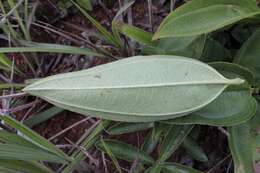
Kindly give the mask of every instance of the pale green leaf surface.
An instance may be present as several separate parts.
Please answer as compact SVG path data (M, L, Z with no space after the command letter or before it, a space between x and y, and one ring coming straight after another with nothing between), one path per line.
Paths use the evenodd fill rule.
M254 116L256 112L257 106L256 100L251 96L250 86L242 86L238 87L234 87L226 90L216 99L208 105L203 108L202 109L187 116L174 119L173 120L163 121L164 123L175 124L198 124L218 126L230 126L243 123L250 119ZM248 70L236 64L219 62L210 64L226 77L238 77L243 78L251 83L253 82L254 78L252 73Z
M211 67L196 60L182 57L172 56L157 56L140 56L128 58L82 71L52 76L34 83L25 88L24 91L32 95L38 96L59 107L89 116L93 116L111 120L134 122L149 122L174 118L186 115L202 108L210 103L218 97L224 90L227 86L241 84L245 81L241 79L228 80Z
M168 37L177 37L197 35L214 31L232 24L244 19L252 17L260 13L260 11L256 5L256 2L245 0L210 0L212 1L204 0L193 0L176 9L167 16L161 24L154 36L153 39L163 38Z

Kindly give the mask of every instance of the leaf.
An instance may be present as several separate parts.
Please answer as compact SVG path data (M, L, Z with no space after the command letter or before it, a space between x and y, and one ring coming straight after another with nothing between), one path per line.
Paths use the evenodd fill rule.
M161 165L162 171L164 173L202 173L202 172L186 166L180 164L174 163L165 163Z
M153 152L155 149L161 138L161 136L164 131L164 129L168 127L167 125L160 123L155 123L154 126L154 128L152 128L151 132L146 136L144 141L142 145L142 150L149 154Z
M20 160L29 161L46 161L60 163L67 163L67 160L64 159L54 154L47 151L43 150L39 148L28 147L14 144L0 144L0 159Z
M242 0L237 1L237 0L194 0L189 2L178 8L169 14L163 21L159 27L153 38L154 40L156 39L168 37L177 37L190 36L202 34L211 32L230 25L240 21L254 16L260 13L260 11L254 1Z
M22 170L22 172L31 173L55 173L43 165L40 164L36 162L28 161L9 160L1 160L0 158L0 167L3 167L7 169L10 169L14 171L19 171L16 173L21 173ZM6 171L5 173L7 173ZM1 171L1 168L0 169Z
M158 43L154 46L150 45L143 49L144 54L152 55L156 54L169 55L175 55L189 57L198 59L201 58L205 45L207 36L205 35L201 35L197 36L186 37L170 38L164 38L159 40L154 43Z
M0 53L12 53L31 52L39 52L58 53L63 53L74 54L78 54L90 56L97 56L102 57L103 55L92 51L87 48L82 48L71 46L61 45L57 44L41 43L27 43L26 46L28 47L4 47L0 48Z
M178 118L173 120L163 121L164 123L173 124L197 124L219 126L230 126L240 124L245 122L250 119L254 116L256 112L257 106L256 100L251 96L251 87L247 85L248 86L243 86L235 88L230 88L225 91L216 99L208 105L203 108L202 109L187 116ZM212 63L211 65L218 70L226 77L238 77L246 79L248 81L253 82L253 76L251 72L244 68L240 66L234 64L228 63L224 63Z
M253 166L253 158L252 143L250 131L250 125L247 123L245 123L240 125L227 128L230 135L229 135L228 139L229 145L229 147L231 151L235 167L235 172L238 173L254 173Z
M244 80L238 79L226 79L211 67L196 60L182 57L172 56L164 56L139 56L125 59L78 72L58 75L47 78L36 82L26 87L23 91L32 95L38 96L59 107L89 116L99 117L111 120L133 122L149 122L174 118L186 115L190 113L198 110L210 103L220 95L227 86L243 84Z
M105 144L116 157L127 161L134 161L137 157L138 159L138 161L145 164L153 164L154 162L152 158L149 155L142 151L137 148L133 147L133 146L119 141L113 140L104 140ZM96 143L96 147L100 150L104 152L106 152L104 146L101 141L99 141Z
M119 135L123 134L136 132L149 129L150 128L154 127L154 123L129 123L122 122L118 123L112 126L107 130L109 134L114 135Z
M193 125L185 125L181 126L177 125L171 125L161 144L159 148L159 158L160 162L164 162L166 160L175 152L185 139L188 134L189 134L193 127Z
M111 152L110 147L109 148L101 137L100 143L101 141L101 145L107 154L108 154L116 168L119 173L123 173L117 159L116 160L116 156Z
M258 30L254 32L252 36L245 42L237 54L235 58L234 62L240 65L248 68L252 71L256 78L256 84L259 88L260 86L260 62L259 58L260 50L260 29L258 29Z
M16 144L21 146L25 146L31 148L29 147L34 148L38 148L37 146L23 138L24 137L19 136L16 134L11 133L3 130L0 130L0 141L5 143Z
M193 158L198 161L205 162L209 161L207 156L203 150L191 137L187 136L184 141L183 140L182 146L189 155Z
M30 117L24 121L24 124L28 126L28 127L32 127L43 122L47 120L64 111L65 110L60 108L53 106L55 107L52 107L44 111Z
M217 41L210 38L206 41L204 49L202 54L200 60L204 62L224 61L229 61L231 58L231 52L222 45L222 44Z
M151 40L153 39L152 38L153 34L149 32L143 30L137 27L123 23L118 23L117 25L121 33L135 41L136 41L141 44L145 45L154 46L157 44Z
M48 141L47 140L25 126L16 120L8 116L5 116L1 115L0 118L5 123L10 126L14 128L20 132L20 133L26 137L25 139L29 140L31 142L44 150L46 150L50 152L51 153L55 154L61 158L68 161L68 162L71 161L71 158L70 158L64 153L60 150L53 144Z

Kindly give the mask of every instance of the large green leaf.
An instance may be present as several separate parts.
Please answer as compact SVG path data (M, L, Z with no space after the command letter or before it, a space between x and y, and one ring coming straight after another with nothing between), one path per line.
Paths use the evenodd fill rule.
M254 74L256 78L256 84L259 88L260 86L260 61L259 57L260 53L260 29L258 29L258 30L254 32L252 36L244 43L242 47L239 51L235 58L234 62L241 65L246 67L250 69Z
M133 147L133 146L119 141L113 140L104 140L104 142L106 146L111 152L115 157L128 161L133 161L136 159L138 159L141 163L148 164L153 164L154 161L153 160L149 155L142 151L137 148ZM96 147L101 150L101 151L106 152L104 144L100 141L99 140L96 144Z
M229 134L230 134L228 138L229 143L229 147L231 151L235 167L235 173L254 173L253 166L253 152L252 147L253 149L253 143L251 138L250 129L250 125L249 123L245 123L240 125L231 127L228 130Z
M251 90L250 86L246 85L245 86L229 88L224 92L216 99L208 105L202 109L196 112L184 117L177 118L172 120L164 121L165 123L176 124L199 124L219 126L230 126L243 123L250 119L254 116L256 112L257 106L256 100L251 96ZM228 77L238 77L243 78L251 83L253 82L253 76L251 72L244 68L235 64L227 63L215 63L211 64L225 76Z
M101 117L101 118L119 121L138 122L148 122L169 119L183 116L200 109L216 99L224 90L228 85L236 85L244 83L244 80L238 78L230 80L224 77L211 67L196 60L182 57L172 56L164 56L139 56L125 59L78 72L58 75L47 78L34 83L25 88L24 91L32 95L38 96L57 106L89 116Z
M224 27L235 23L241 20L249 18L254 16L260 13L255 1L243 0L192 0L170 13L164 20L161 24L154 36L153 39L163 38L168 37L177 37L197 35L211 32Z

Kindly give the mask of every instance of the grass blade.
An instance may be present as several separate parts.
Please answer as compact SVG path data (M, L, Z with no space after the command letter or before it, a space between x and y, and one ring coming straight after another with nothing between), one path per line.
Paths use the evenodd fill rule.
M107 150L111 150L110 151L115 157L128 161L133 161L137 158L141 163L148 164L153 164L154 162L152 158L146 153L142 151L141 151L137 148L136 148L129 144L114 140L106 139L108 140L99 141L96 143L96 147L100 150L107 153Z
M108 129L109 134L114 135L118 135L122 134L131 133L139 131L148 129L154 127L154 123L129 123L121 122L123 123L118 123L112 126Z
M0 53L12 53L31 52L39 52L58 53L62 53L75 54L79 54L89 56L96 56L103 57L103 55L92 51L91 50L86 48L82 48L71 46L61 45L57 44L41 43L33 43L31 44L27 44L27 47L10 47L0 48Z
M70 158L64 153L60 150L54 145L48 141L44 138L33 131L16 120L8 116L0 116L1 121L2 120L8 125L16 129L17 130L26 137L29 141L33 143L39 147L52 153L64 159L64 160L71 161L71 158Z

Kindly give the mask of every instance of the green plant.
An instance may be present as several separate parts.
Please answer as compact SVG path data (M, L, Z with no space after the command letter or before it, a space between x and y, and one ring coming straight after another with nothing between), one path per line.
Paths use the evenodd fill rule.
M207 125L221 128L226 133L229 147L234 163L235 173L254 173L254 164L258 163L260 157L258 152L260 135L258 129L260 125L259 105L260 69L259 63L260 37L259 22L260 10L254 0L192 0L169 14L164 20L154 34L116 20L121 14L134 3L126 4L117 14L111 25L111 32L105 28L76 3L72 2L91 22L103 36L105 42L124 52L126 48L125 44L122 40L123 35L136 43L134 50L140 50L141 55L120 60L86 70L65 74L61 74L38 80L23 89L26 93L39 97L56 106L39 115L29 119L24 123L30 127L52 117L65 109L85 115L104 119L80 144L87 150L95 146L99 150L109 156L118 172L122 172L117 158L130 162L137 163L131 172L162 173L184 172L191 173L199 173L200 171L175 163L171 163L167 161L176 150L181 147L196 160L204 162L208 160L207 154L197 143L196 135L199 125ZM0 132L0 140L5 144L0 144L0 151L8 152L0 163L0 168L7 169L20 170L19 165L26 163L38 171L53 172L46 167L36 161L46 161L63 163L59 172L66 173L75 170L85 157L81 148L76 148L70 156L62 152L50 143L20 123L6 115L0 117L1 120L18 131L20 135L11 134L4 131ZM107 54L102 50L96 53L88 49L50 44L20 42L27 47L0 48L0 53L15 52L59 52L103 57ZM147 136L139 148L114 139L103 139L102 133L104 129L111 135L119 135L142 130L148 130ZM14 156L10 149L16 147L16 152L24 151L35 153L37 157ZM10 72L11 63L4 56L0 62L0 69ZM229 42L229 38L235 39L241 48L237 49L226 46ZM153 159L150 155L158 147L158 157ZM23 29L20 19L18 21L25 36L29 40L28 33ZM250 28L251 34L243 32L243 28ZM229 32L228 36L223 36L223 32ZM22 146L15 146L14 140ZM11 160L7 165L7 158ZM6 28L10 27L7 21Z

